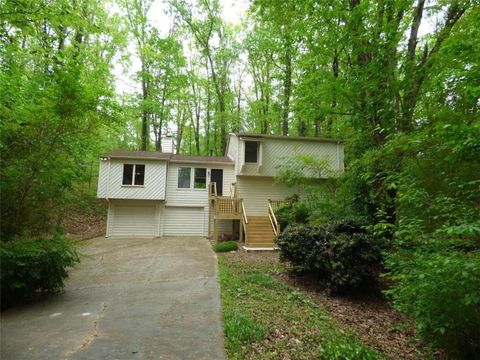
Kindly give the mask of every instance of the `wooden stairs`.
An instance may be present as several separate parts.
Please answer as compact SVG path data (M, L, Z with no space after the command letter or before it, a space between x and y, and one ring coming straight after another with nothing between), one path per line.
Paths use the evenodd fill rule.
M248 216L247 241L245 245L246 248L260 248L271 249L276 247L276 244L274 242L274 233L268 216Z

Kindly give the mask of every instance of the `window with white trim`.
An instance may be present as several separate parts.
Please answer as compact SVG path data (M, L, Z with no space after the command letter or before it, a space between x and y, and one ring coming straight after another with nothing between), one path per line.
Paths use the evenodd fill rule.
M178 170L178 176L177 187L180 188L186 188L186 189L190 188L191 180L191 168L189 167L179 167Z
M123 164L123 178L122 183L123 185L138 186L144 186L145 170L145 164Z
M255 141L245 141L245 151L244 155L245 163L257 163L258 161L258 145L259 143Z

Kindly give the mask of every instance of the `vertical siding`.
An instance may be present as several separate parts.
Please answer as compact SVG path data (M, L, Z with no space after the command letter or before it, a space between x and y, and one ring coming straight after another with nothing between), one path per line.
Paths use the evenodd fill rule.
M230 184L235 182L235 177L233 165L216 164L182 163L170 163L168 168L167 177L166 206L193 206L204 207L208 206L208 186L209 178L207 181L207 189L178 189L178 167L203 168L207 168L207 178L211 169L223 169L223 194L228 195L230 191Z
M139 159L135 160L110 159L109 161L101 161L100 165L99 182L97 196L100 197L114 199L127 199L150 200L161 200L165 199L166 161L152 161ZM145 177L143 186L122 186L123 174L123 164L145 164Z
M268 199L279 200L283 200L296 192L296 189L290 189L283 185L275 184L273 179L270 178L240 177L237 180L238 197L243 198L247 216L268 216Z
M237 174L257 176L275 176L278 168L282 164L289 158L300 155L309 155L327 161L332 170L343 170L343 144L328 142L306 141L286 139L273 139L265 138L262 144L262 166L258 173L256 164L247 164L244 166L243 161L244 141L238 141L237 150L238 148L236 171Z
M104 161L100 160L97 191L97 197L100 198L106 198L107 196L107 189L108 167L108 161Z

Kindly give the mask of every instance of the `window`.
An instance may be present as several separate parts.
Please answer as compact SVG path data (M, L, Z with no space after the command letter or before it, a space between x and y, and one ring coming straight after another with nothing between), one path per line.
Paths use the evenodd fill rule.
M178 188L190 188L191 178L191 168L185 167L181 167L179 168L178 169L178 182L177 184Z
M245 163L257 163L258 161L258 142L246 141L245 144Z
M123 171L123 177L122 184L125 185L138 185L136 186L144 185L145 169L145 165L141 164L124 164Z
M205 168L195 168L194 171L194 188L199 189L206 189L206 185L207 169Z

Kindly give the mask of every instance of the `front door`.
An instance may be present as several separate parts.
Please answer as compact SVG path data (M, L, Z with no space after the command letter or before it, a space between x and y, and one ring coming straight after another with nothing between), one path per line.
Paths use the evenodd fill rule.
M215 182L216 184L217 194L218 196L222 196L223 194L223 169L211 169L211 182Z

